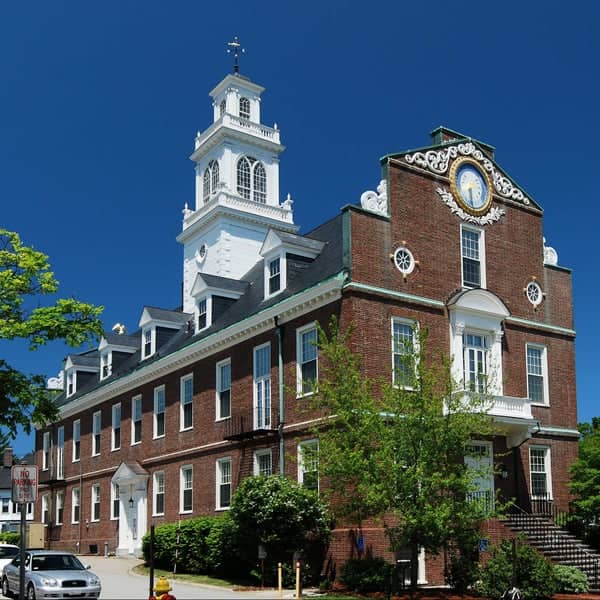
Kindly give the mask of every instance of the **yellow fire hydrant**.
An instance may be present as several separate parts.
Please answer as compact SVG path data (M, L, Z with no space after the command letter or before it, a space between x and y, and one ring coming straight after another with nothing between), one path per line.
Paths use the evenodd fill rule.
M176 600L175 596L169 593L172 589L170 585L168 580L162 575L154 587L154 595L150 596L150 600Z

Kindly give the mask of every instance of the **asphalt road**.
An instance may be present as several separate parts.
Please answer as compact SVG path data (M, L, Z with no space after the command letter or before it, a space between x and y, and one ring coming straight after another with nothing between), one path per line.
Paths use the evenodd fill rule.
M131 569L141 562L135 559L125 558L93 556L82 556L80 558L84 564L91 564L91 570L100 577L102 584L101 599L110 600L149 600L149 583L148 578L132 573ZM183 583L169 579L172 589L171 593L179 600L273 600L279 600L278 591L233 591L225 588L196 584ZM289 590L284 590L283 598L293 598L293 592Z

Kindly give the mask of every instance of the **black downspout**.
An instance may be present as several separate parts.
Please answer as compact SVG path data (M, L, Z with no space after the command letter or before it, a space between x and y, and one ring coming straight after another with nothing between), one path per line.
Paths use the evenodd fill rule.
M278 427L279 449L279 471L282 478L285 474L285 465L284 460L285 452L283 432L285 415L284 396L283 351L283 334L282 327L279 323L279 319L276 315L274 319L276 330L278 349L278 363L279 395L279 420Z

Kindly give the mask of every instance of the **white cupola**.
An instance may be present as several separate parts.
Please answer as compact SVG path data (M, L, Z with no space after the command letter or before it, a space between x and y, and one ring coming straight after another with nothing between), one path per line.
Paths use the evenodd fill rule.
M197 136L191 159L196 165L195 208L184 207L183 229L176 239L184 245L183 308L184 312L194 312L195 304L192 289L198 273L214 275L238 280L261 259L260 250L270 226L294 233L297 229L293 222L292 202L289 197L281 203L279 199L279 156L285 148L280 142L280 133L276 125L269 127L261 123L261 94L265 89L236 72L225 77L210 93L213 106L213 124Z

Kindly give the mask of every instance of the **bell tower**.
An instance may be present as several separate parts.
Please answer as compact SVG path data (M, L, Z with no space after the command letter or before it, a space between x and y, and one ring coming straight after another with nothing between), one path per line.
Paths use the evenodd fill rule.
M260 258L259 251L269 228L274 227L292 232L298 230L293 221L291 198L279 203L279 156L285 148L280 141L280 132L276 125L270 127L261 123L261 98L264 88L239 73L237 58L239 44L236 37L233 43L236 58L234 74L228 74L210 93L213 109L213 123L204 131L197 134L191 159L195 164L195 207L184 207L183 229L176 239L184 245L183 310L192 313L196 305L191 293L197 273L214 275L239 280Z

